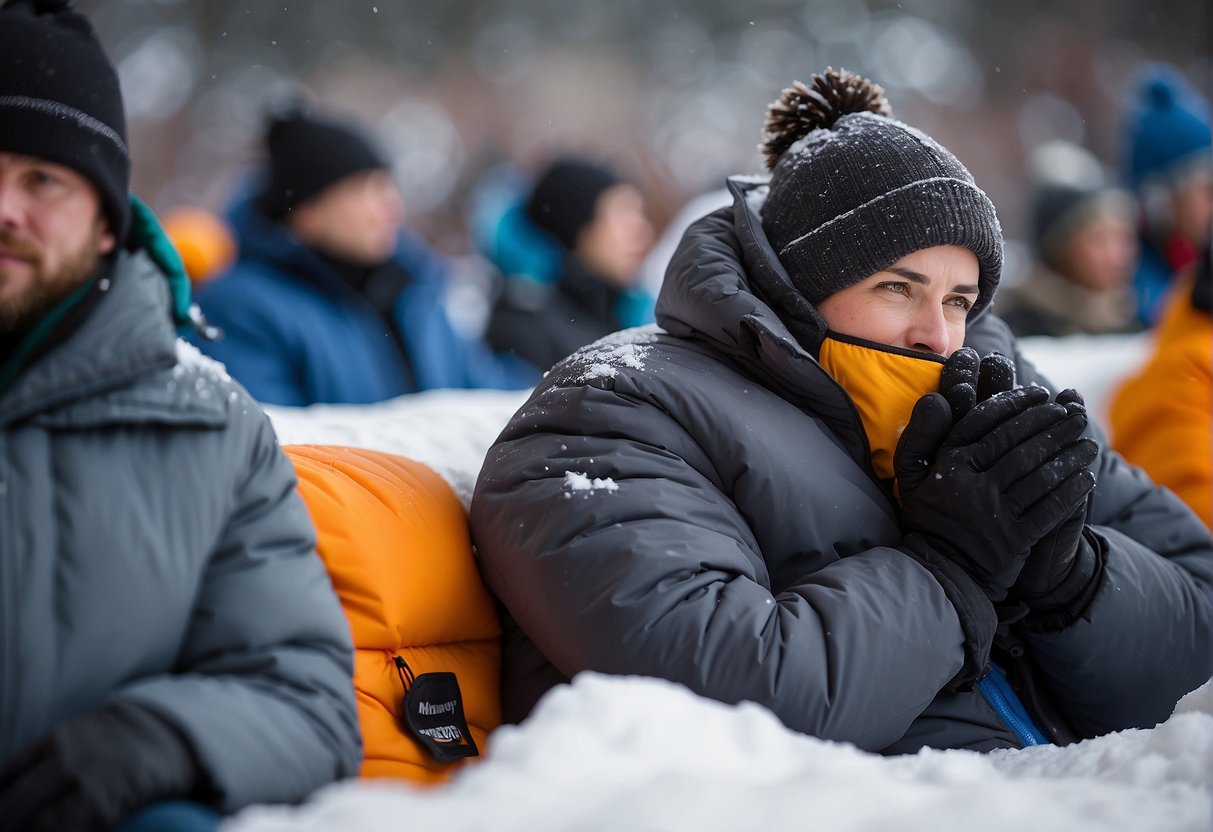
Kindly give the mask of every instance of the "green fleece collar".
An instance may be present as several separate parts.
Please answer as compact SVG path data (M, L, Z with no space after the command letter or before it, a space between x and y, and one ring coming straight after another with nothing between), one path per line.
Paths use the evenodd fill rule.
M131 250L145 249L152 260L164 274L168 282L174 324L178 327L189 325L195 320L192 310L190 281L182 260L154 213L142 200L132 193L128 196L130 200L131 226L126 246Z

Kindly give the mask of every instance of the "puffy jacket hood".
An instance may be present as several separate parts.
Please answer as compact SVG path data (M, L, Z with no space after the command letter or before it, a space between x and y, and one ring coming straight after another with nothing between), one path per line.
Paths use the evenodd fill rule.
M827 333L825 321L811 304L796 291L765 236L757 210L765 196L765 183L734 178L727 183L735 203L705 216L688 228L668 267L656 308L657 323L670 334L710 343L723 357L806 411L825 419L853 457L860 461L870 457L864 427L846 391L818 364L815 355Z
M764 332L763 340L780 344L782 349L805 354L815 353L826 332L825 320L795 288L766 237L758 212L768 188L762 181L731 178L727 184L735 202L706 216L689 226L671 259L657 303L657 323L673 334L712 340L729 353L752 356L754 336Z

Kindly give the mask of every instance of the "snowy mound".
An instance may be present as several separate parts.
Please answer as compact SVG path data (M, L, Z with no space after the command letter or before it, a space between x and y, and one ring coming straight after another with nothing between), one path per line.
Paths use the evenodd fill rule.
M530 391L438 390L409 395L374 405L315 405L305 408L265 406L282 444L328 444L353 446L398 454L426 463L451 484L466 508L469 504L477 475L488 449L512 416L526 400Z
M330 830L533 830L734 832L755 829L898 830L902 832L978 829L988 832L1134 830L1196 831L1213 829L1213 682L1184 700L1172 718L1153 730L1123 732L1063 748L1047 747L985 755L965 751L925 752L911 757L885 758L787 731L770 713L754 705L728 706L695 696L682 687L659 680L582 674L569 686L554 688L521 726L501 728L491 736L485 760L462 771L448 786L429 790L392 782L352 782L329 787L303 808L253 808L224 828L233 832L296 832Z

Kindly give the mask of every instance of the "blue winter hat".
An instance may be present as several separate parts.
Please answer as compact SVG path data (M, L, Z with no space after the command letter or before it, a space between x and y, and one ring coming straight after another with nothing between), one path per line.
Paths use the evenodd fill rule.
M1144 71L1139 82L1135 106L1128 123L1126 170L1128 183L1135 189L1152 180L1169 178L1190 165L1205 163L1213 167L1213 135L1208 104L1198 91L1173 67L1163 64L1151 64Z

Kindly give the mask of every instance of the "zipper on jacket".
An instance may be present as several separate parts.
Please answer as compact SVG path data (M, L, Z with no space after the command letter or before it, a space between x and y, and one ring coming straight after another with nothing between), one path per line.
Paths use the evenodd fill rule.
M1024 747L1049 744L1048 740L1036 726L1012 688L1001 669L992 662L989 671L978 681L977 686L988 703L1003 722L1013 732Z

